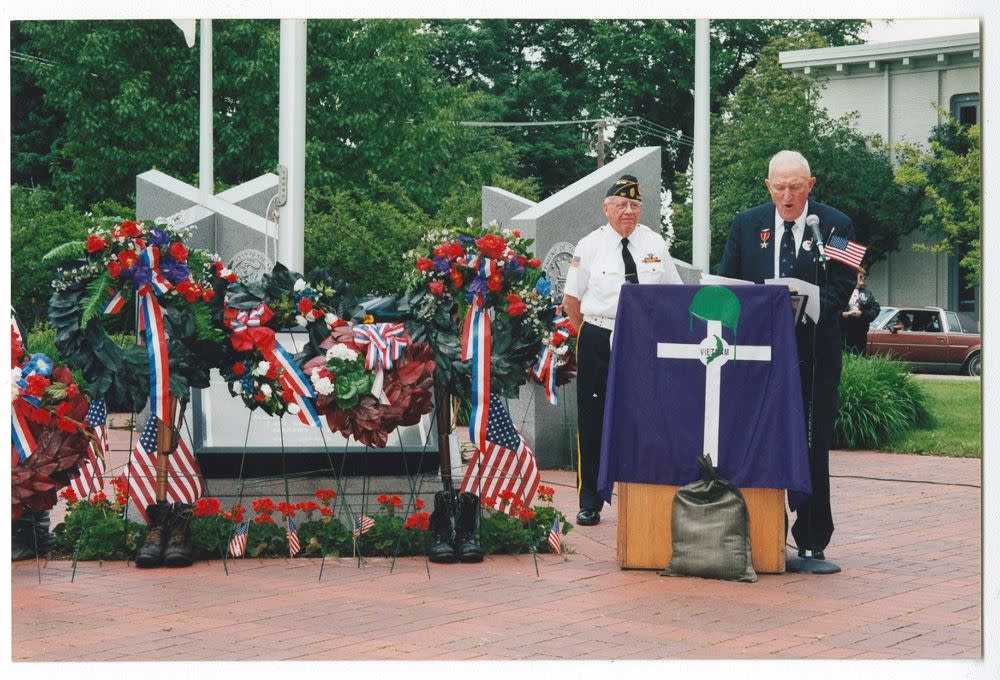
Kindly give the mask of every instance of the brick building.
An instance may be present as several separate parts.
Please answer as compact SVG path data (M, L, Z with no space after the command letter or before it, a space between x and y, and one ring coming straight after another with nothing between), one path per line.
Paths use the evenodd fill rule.
M933 127L941 121L934 102L964 123L980 123L980 34L970 33L922 39L781 52L779 58L782 68L825 81L821 102L832 116L838 117L851 112L858 112L856 124L862 133L880 135L891 147L901 141L928 146L927 140ZM901 240L901 248L873 266L866 284L883 305L915 304L941 306L956 310L980 313L979 287L969 285L956 257L945 254L936 255L913 250L913 243L929 241L918 232Z

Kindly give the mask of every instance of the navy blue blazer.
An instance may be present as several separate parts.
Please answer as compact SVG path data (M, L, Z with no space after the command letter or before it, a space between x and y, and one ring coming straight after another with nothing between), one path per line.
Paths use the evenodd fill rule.
M777 277L774 270L774 248L778 247L774 234L775 204L767 203L737 214L731 222L729 236L717 271L718 275L762 283L765 279ZM819 326L832 334L836 328L838 335L840 313L847 305L856 282L856 271L847 265L831 260L827 262L825 276L817 264L818 253L815 247L808 250L800 246L792 276L820 286L821 317ZM854 238L853 223L847 215L832 207L810 200L808 204L808 215L816 215L819 219L820 230L825 244L832 232L850 240ZM808 227L803 237L803 244L813 240Z

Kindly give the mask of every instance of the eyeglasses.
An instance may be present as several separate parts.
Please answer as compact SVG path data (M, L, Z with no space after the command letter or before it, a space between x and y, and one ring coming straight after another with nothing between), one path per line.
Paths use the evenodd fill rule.
M628 208L630 208L635 212L639 212L642 205L640 201L630 200L626 199L621 201L609 201L607 204L617 210L624 211Z
M773 184L769 185L769 190L774 193L781 194L787 190L793 193L798 193L804 190L808 186L804 183L794 183L789 185L777 184Z

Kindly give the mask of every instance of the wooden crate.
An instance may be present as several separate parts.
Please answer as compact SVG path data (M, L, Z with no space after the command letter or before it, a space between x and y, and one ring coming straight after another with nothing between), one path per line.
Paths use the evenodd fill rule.
M679 487L675 486L618 482L617 556L620 567L632 569L665 569L671 557L671 513L674 496ZM741 488L748 510L753 568L758 573L783 573L785 568L785 493L783 489Z

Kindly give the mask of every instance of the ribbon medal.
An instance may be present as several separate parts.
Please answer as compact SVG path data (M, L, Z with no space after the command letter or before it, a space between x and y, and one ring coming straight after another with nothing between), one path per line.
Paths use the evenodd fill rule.
M771 228L765 228L760 230L760 237L761 241L760 246L761 249L765 249L768 247L768 243L771 233Z

